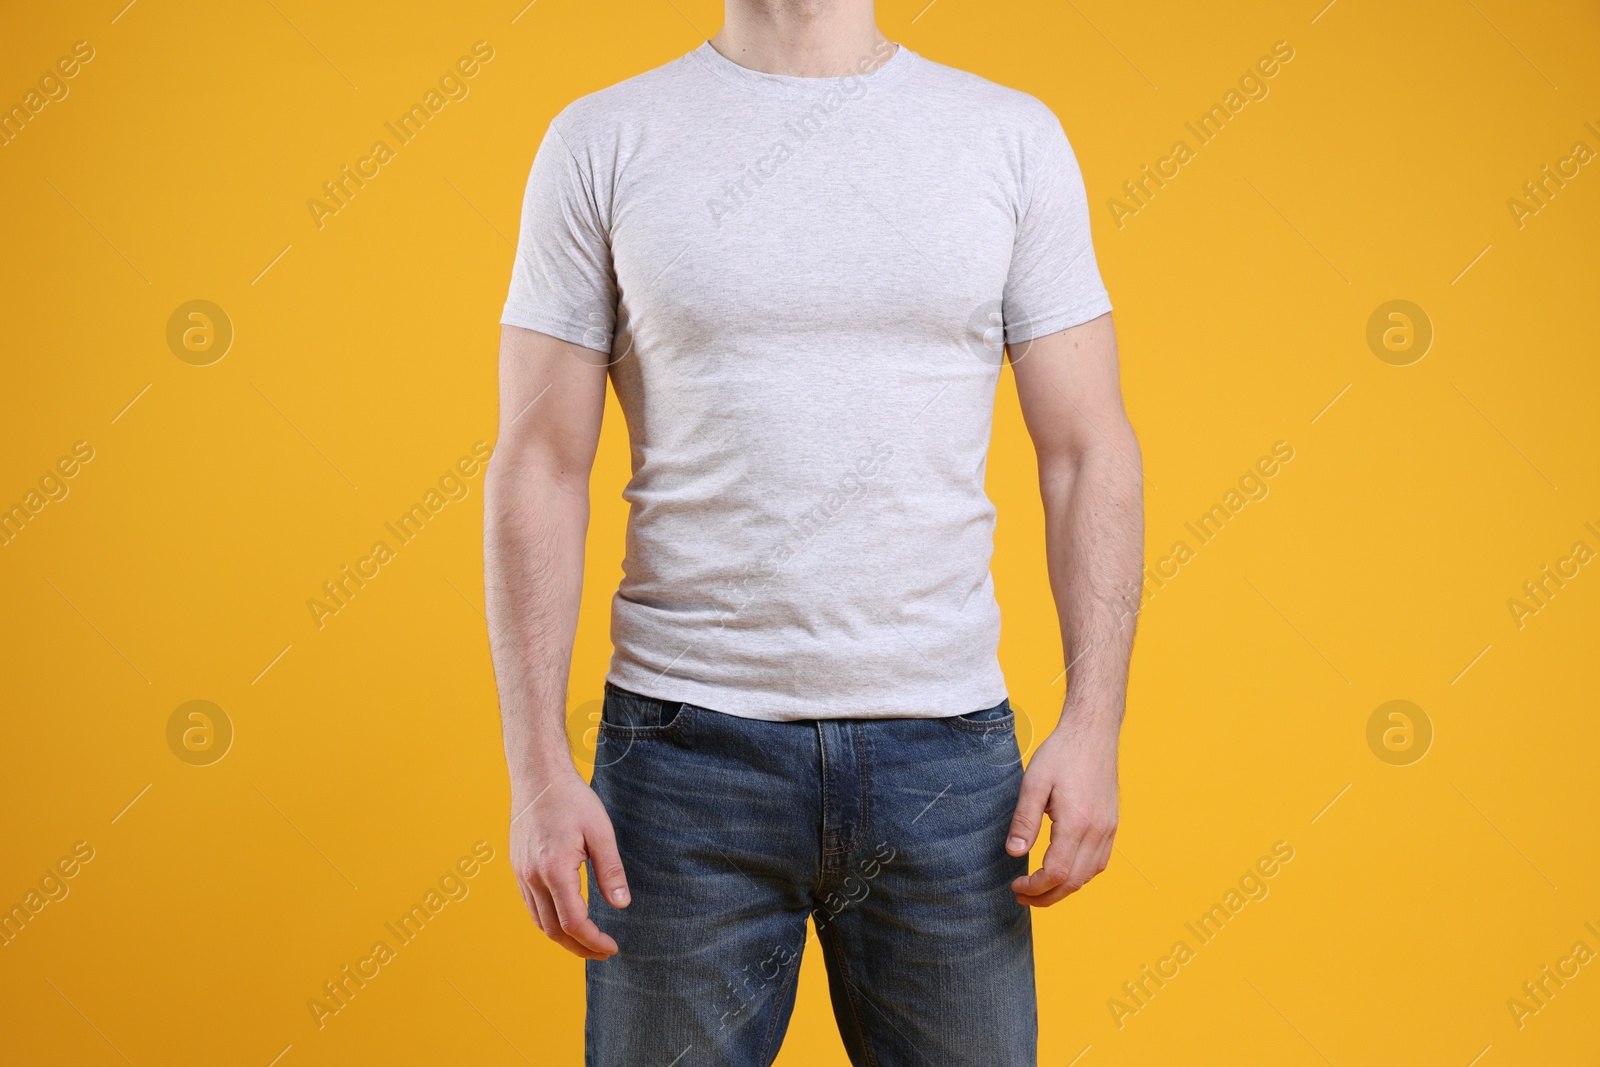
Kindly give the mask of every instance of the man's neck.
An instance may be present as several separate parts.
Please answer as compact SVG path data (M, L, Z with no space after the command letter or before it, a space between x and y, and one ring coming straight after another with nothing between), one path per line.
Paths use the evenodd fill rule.
M727 0L724 25L710 43L719 53L741 66L765 73L805 77L828 77L862 73L881 65L895 53L875 22L872 0Z

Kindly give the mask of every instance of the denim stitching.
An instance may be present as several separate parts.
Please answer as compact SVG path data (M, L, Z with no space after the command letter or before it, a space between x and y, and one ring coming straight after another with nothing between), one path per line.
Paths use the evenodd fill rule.
M877 1067L877 1059L867 1036L863 1023L863 1016L857 996L855 983L850 977L849 967L842 941L836 929L830 925L828 929L833 943L841 977L845 985L846 994L851 1007L851 1016L869 1067Z
M852 722L849 727L855 736L858 768L858 794L860 805L860 815L856 832L849 842L837 850L836 854L845 854L855 849L867 833L870 816L868 785L867 761L866 757L867 751L865 728L860 722Z
M1000 732L1014 728L1015 722L1015 710L1008 710L1007 715L1002 718L977 722L966 721L962 716L949 716L945 721L955 728L970 733L979 735Z
M819 890L826 886L828 877L826 858L836 854L837 850L828 845L829 836L827 829L830 795L828 769L828 751L825 739L824 723L818 720L817 727L818 744L819 742L822 812L822 828L821 843L823 851L823 864L818 886Z
M621 740L638 740L661 739L672 737L686 729L689 721L693 717L694 706L683 702L679 702L679 711L666 726L631 726L606 723L602 717L598 731ZM670 705L673 702L663 701L659 703Z
M865 742L864 729L859 723L853 722L848 724L857 741L858 762L858 793L861 803L860 819L854 836L846 843L829 847L824 843L825 855L835 857L847 854L855 848L865 834L868 815L867 804L866 763L861 754L865 752ZM824 793L824 804L828 798Z
M802 941L794 963L785 979L772 1003L773 1008L758 1060L764 1067L771 1062L768 1053L780 1013L781 1003L785 992L789 989L798 973L800 959L804 949L804 941Z

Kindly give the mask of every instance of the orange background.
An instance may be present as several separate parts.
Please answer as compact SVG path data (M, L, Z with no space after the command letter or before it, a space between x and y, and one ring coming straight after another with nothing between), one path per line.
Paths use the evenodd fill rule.
M494 353L524 181L545 124L570 99L681 55L721 23L712 0L317 6L297 0L221 5L114 1L11 11L0 39L0 103L15 104L81 39L95 54L0 152L6 231L0 507L21 501L79 440L94 453L0 552L5 722L0 908L19 904L80 840L94 853L0 952L6 1059L20 1063L577 1063L581 1053L582 964L553 948L527 919L506 867L507 790L481 605L481 473L319 630L305 604L495 428ZM1599 951L1600 865L1593 785L1600 567L1590 561L1520 624L1507 603L1581 541L1600 551L1593 305L1599 287L1600 167L1591 161L1521 224L1506 203L1581 140L1600 151L1600 12L1580 2L1111 4L883 2L882 29L917 53L1035 93L1058 111L1082 162L1147 469L1148 561L1187 539L1194 554L1147 602L1136 652L1123 760L1123 825L1113 866L1083 893L1037 917L1042 1062L1054 1064L1587 1064L1600 1037L1600 969L1589 963L1519 1027L1506 1001L1582 942ZM990 489L1001 512L994 569L1005 618L1002 662L1035 740L1052 725L1064 688L1031 454L1008 373L997 406ZM599 696L622 542L626 439L613 404L596 466L586 591L571 684L575 709ZM495 53L430 124L319 230L306 204L480 39ZM481 840L495 850L455 900L320 1030L305 1005ZM1295 58L1120 229L1108 203L1281 40ZM1280 840L1295 858L1120 1029L1108 1005ZM844 1064L813 951L780 1065ZM168 318L191 299L220 306L235 334L223 358L197 367L168 347ZM1397 298L1419 306L1435 334L1422 359L1396 367L1367 345L1368 318ZM219 706L234 734L223 759L192 766L167 739L175 708L196 699ZM1185 531L1280 440L1295 454L1209 545ZM1413 702L1433 733L1426 755L1368 746L1368 719L1395 699Z

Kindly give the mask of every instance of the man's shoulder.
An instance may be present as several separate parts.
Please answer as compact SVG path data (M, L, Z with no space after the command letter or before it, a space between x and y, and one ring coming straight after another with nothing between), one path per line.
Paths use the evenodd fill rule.
M922 61L924 83L931 95L928 102L945 107L964 107L984 116L987 122L1011 128L1023 136L1045 134L1060 126L1060 120L1052 108L1037 97L1025 91L996 82L976 73L919 56Z
M580 137L614 130L626 120L649 120L651 115L674 107L674 97L686 89L694 74L689 68L693 56L684 54L666 63L575 99L560 111L553 121L564 132Z

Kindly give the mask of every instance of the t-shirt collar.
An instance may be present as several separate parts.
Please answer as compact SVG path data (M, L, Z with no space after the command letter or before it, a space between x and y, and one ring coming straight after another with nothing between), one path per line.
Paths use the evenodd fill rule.
M766 73L742 66L718 52L708 40L687 55L691 59L722 79L755 91L791 95L812 95L840 89L853 93L857 85L865 87L876 86L892 80L913 64L917 55L898 42L894 54L879 66L864 73L851 73L843 76L811 77ZM875 57L864 54L862 64Z

